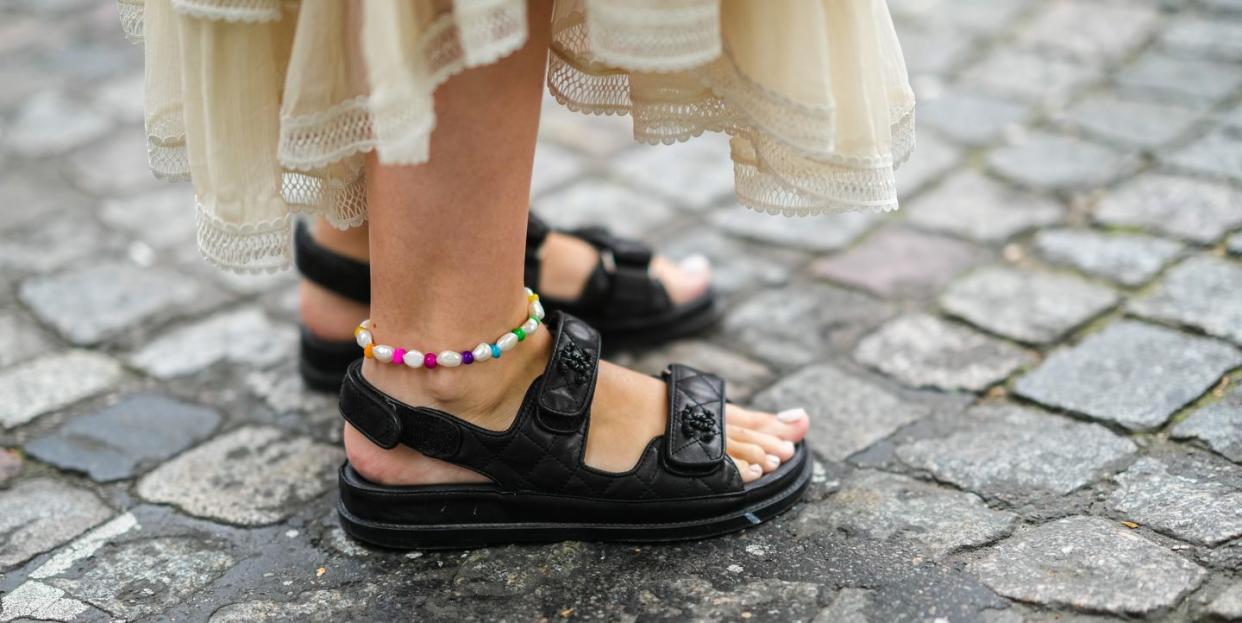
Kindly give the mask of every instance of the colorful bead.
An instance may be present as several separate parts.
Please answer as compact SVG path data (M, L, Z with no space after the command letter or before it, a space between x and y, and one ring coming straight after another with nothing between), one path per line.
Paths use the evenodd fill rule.
M436 357L437 365L440 366L451 368L460 366L463 362L463 356L457 351L446 350L438 353Z
M424 357L424 366L429 369L434 369L437 365L437 356L433 353L427 353Z
M407 351L402 348L395 348L392 355L391 362L395 365L404 365L404 356Z
M373 358L373 345L367 344L364 348L364 358Z
M525 330L520 327L515 329L511 332L517 337L518 342L524 341L526 334Z
M517 336L514 333L510 332L502 335L496 340L496 344L502 352L507 352L516 346L518 342Z
M498 359L501 357L502 352L497 344L491 344L489 347L493 358Z
M474 348L472 352L473 358L475 361L482 362L491 359L493 355L491 345L485 342L483 342Z
M384 345L377 345L373 347L372 353L376 361L383 363L389 363L392 361L394 352L392 347Z
M463 364L468 365L474 363L474 357L472 351L462 351L461 354Z
M424 355L421 351L410 349L412 350L407 350L404 356L404 362L407 367L416 369L424 366Z

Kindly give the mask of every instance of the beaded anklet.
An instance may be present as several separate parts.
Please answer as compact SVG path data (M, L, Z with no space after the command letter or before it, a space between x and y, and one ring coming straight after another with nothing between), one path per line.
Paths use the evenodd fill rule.
M381 344L375 344L370 319L363 320L354 331L356 341L364 350L364 356L380 362L416 368L454 367L500 358L503 352L509 351L531 334L541 325L545 315L539 296L527 287L525 293L528 304L528 319L519 326L501 335L493 342L482 342L471 350L458 351L448 350L441 351L437 354L432 352L423 353L415 349L396 348Z

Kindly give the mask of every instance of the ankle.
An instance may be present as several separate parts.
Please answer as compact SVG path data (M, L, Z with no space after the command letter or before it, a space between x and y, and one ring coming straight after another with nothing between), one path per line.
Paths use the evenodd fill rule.
M314 335L323 339L334 340L352 340L354 328L360 320L368 316L369 306L339 295L303 278L298 285L299 311L302 324Z
M362 375L379 390L408 404L439 409L484 428L499 430L506 428L516 413L527 388L543 370L550 352L551 336L545 327L528 336L519 347L505 353L501 360L449 368L423 369L413 370L368 359L363 362Z

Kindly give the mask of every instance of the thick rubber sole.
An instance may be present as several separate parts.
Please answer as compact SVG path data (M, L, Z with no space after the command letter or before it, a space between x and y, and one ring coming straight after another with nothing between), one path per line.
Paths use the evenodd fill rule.
M437 524L418 524L374 521L360 518L350 511L342 499L338 499L337 508L342 527L349 536L373 545L393 549L458 550L505 544L558 542L568 540L596 542L655 543L697 540L728 534L756 526L790 509L801 497L811 480L813 465L808 446L802 445L806 454L798 474L783 488L771 495L746 506L713 516L686 521L651 523L619 523L563 521L549 522L496 522ZM504 507L504 495L479 493L477 502L494 512L498 505ZM452 500L455 505L469 506L471 493L465 488ZM399 498L401 490L410 488L392 487L394 499ZM548 504L555 504L554 496L549 496Z

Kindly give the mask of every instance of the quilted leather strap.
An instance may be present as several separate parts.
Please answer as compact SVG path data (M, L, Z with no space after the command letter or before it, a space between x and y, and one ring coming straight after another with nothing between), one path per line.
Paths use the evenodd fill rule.
M399 443L436 458L446 459L455 456L460 446L462 434L460 427L451 416L432 409L412 407L385 395L361 376L362 361L358 360L349 366L342 384L339 406L343 418L376 445L389 450Z
M566 313L560 312L550 317L548 328L556 330L552 355L546 367L538 397L539 417L542 424L553 431L568 433L579 429L594 395L601 345L599 333L586 323Z
M369 269L369 264L339 255L317 244L303 222L298 221L295 230L295 260L298 271L305 278L335 293L362 303L369 303L371 296Z
M681 364L672 364L664 374L669 390L669 409L668 428L664 446L665 459L669 465L679 470L697 472L709 471L719 465L724 455L725 445L724 425L725 391L724 381L718 377Z

